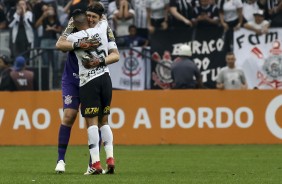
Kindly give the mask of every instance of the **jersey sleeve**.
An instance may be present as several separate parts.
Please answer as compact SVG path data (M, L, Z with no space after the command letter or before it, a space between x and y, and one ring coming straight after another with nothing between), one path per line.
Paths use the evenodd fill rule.
M66 39L67 40L73 42L79 41L78 40L78 38L73 34L69 34Z

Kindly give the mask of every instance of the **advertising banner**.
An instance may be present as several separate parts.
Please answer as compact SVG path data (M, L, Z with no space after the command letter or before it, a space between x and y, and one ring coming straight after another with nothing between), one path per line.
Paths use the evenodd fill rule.
M180 144L273 144L282 143L282 94L280 90L257 90L231 91L209 90L169 90L125 91L114 90L110 116L109 117L109 124L112 128L114 135L114 144L133 145ZM57 91L50 92L1 92L0 95L1 102L0 107L0 145L57 145L58 133L59 128L63 115L61 96L61 92ZM72 129L70 143L77 145L87 145L87 131L83 118L79 115Z

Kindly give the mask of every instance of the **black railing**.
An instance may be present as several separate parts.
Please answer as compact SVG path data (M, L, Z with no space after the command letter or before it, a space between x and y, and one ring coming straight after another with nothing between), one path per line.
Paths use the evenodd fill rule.
M61 89L61 78L63 71L64 67L64 63L66 60L66 53L60 51L54 48L33 48L29 49L19 55L28 55L27 62L27 69L34 71L35 75L38 80L38 90L52 90ZM119 49L120 51L129 49L129 52L135 52L139 54L142 58L145 63L145 89L150 89L151 83L151 57L150 48L143 48L141 52L133 47L130 48L126 47L120 47ZM43 64L43 60L42 57L43 53L48 51L58 52L59 58L57 61L48 60L48 64ZM132 72L133 62L132 64L133 59L131 54L129 57L130 66L130 77ZM133 88L133 82L131 76L130 79L130 90L134 89ZM54 68L54 62L56 65L56 61L60 63L59 68ZM125 62L121 60L120 62ZM163 66L166 67L168 66Z

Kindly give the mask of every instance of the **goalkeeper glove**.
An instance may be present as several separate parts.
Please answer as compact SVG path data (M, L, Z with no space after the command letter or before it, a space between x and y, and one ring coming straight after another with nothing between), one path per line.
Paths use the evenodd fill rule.
M91 55L85 55L82 59L82 63L84 67L88 69L93 68L100 66L106 66L105 60L106 59L102 57L98 58L95 58Z
M79 49L90 49L97 48L100 44L101 43L97 40L84 38L85 39L81 39L76 42L74 42L72 46L74 50Z

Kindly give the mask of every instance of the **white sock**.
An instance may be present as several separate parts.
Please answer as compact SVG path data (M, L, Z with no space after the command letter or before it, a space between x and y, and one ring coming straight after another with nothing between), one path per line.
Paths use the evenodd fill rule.
M104 148L106 153L106 158L113 157L113 134L109 125L103 125L100 129L101 133L101 137L104 144Z
M88 137L88 141L89 149L92 161L92 164L98 161L100 161L99 148L99 135L98 126L94 125L92 126L91 126L87 129Z

